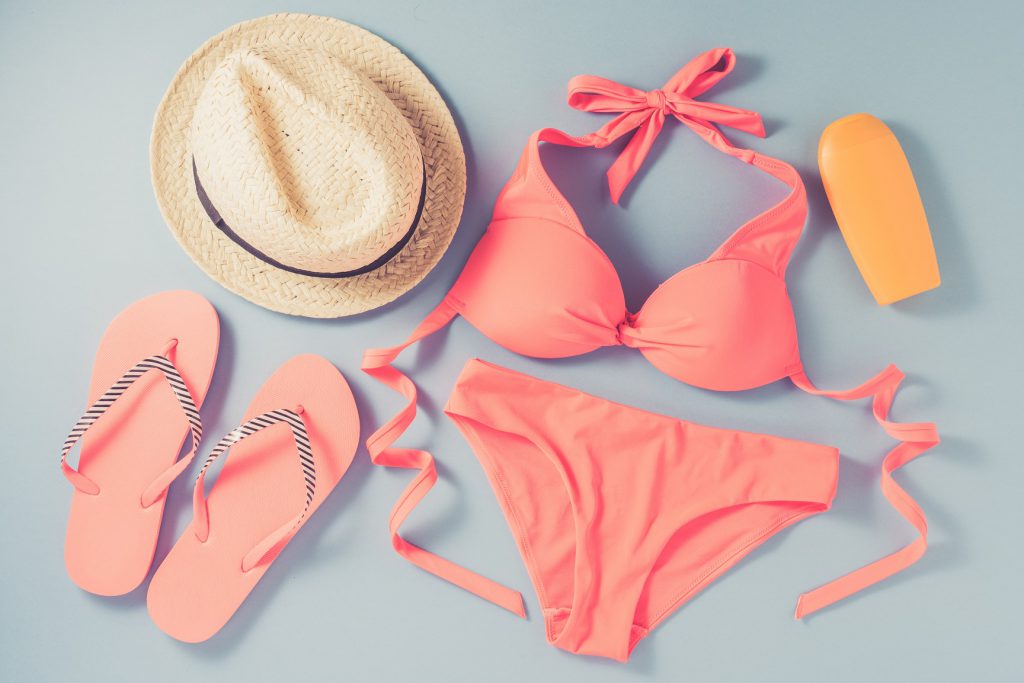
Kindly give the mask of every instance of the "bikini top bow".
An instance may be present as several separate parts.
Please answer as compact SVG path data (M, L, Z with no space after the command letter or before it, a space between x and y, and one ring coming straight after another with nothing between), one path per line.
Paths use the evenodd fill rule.
M618 116L597 131L578 139L596 147L605 147L627 133L637 130L607 173L612 200L616 203L639 168L664 124L667 113L672 115L715 147L734 156L742 156L739 150L731 145L714 124L724 125L761 137L766 136L759 113L719 104L697 101L693 98L709 90L729 73L735 65L735 55L730 48L718 48L704 53L684 66L660 89L645 92L597 76L577 76L569 81L568 104L576 109L592 112L619 112Z

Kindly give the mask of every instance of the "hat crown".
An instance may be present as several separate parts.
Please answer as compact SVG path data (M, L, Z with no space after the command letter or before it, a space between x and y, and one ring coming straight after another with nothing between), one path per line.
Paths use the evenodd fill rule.
M196 103L190 131L195 174L216 213L241 240L268 257L293 268L328 273L357 269L376 261L409 232L422 200L424 167L418 140L405 117L375 83L352 69L329 52L281 43L243 49L228 55L212 73Z

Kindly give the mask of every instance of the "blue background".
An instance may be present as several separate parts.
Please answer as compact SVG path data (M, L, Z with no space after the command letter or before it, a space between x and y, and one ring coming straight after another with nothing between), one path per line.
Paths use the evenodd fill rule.
M1024 469L1020 448L1022 194L1023 44L1020 3L622 2L5 2L0 7L0 212L3 240L2 418L4 439L0 530L0 680L365 680L996 681L1022 680L1021 497ZM849 388L894 361L911 375L895 406L896 419L938 421L944 443L897 475L930 516L932 546L923 561L897 577L800 624L791 617L797 594L908 543L913 531L885 502L877 487L880 458L893 444L872 421L868 406L811 398L783 382L740 394L713 394L670 380L629 349L613 348L565 362L529 360L501 350L461 320L402 359L425 391L422 416L403 443L427 446L439 457L442 480L407 528L409 538L525 592L531 617L525 622L405 564L390 548L385 519L410 474L374 468L363 450L339 488L284 553L227 627L205 645L184 645L166 637L147 618L144 587L123 598L100 598L81 592L64 575L62 547L70 490L57 467L58 445L82 409L95 345L109 320L132 301L159 290L185 288L204 293L220 311L224 335L214 385L203 412L207 433L218 436L235 425L258 386L283 360L302 352L320 352L339 366L354 385L366 434L398 408L398 398L357 371L361 349L398 342L443 295L487 224L491 206L531 131L549 124L582 134L608 119L568 109L564 84L576 73L594 73L650 90L699 52L721 44L738 51L738 68L707 98L762 112L769 139L730 134L735 143L792 161L805 176L811 218L788 275L808 371L822 387ZM159 215L149 183L148 144L153 111L180 63L207 38L237 21L283 10L327 14L360 24L400 46L430 75L451 105L465 139L470 187L462 226L440 267L418 288L387 308L351 320L295 320L248 304L207 279L177 246ZM628 666L569 655L546 645L533 590L484 476L458 432L439 412L463 361L474 355L625 403L707 424L835 444L842 450L841 481L834 508L773 538L667 621L637 648ZM548 168L622 273L632 310L665 277L708 254L740 223L783 196L781 185L709 147L676 123L669 123L621 209L609 203L602 174L617 151L546 150ZM923 195L943 272L942 288L890 307L877 307L857 273L829 211L816 170L817 135L835 117L869 111L887 121L905 146ZM171 488L157 562L189 521L190 475Z

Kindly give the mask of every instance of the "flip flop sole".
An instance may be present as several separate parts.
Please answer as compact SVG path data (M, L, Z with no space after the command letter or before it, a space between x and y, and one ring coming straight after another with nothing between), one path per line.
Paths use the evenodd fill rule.
M93 495L74 490L65 539L65 561L69 577L82 589L99 595L112 596L126 594L140 585L150 570L163 515L164 496L146 509L141 503L142 492L176 460L189 431L188 421L165 379L159 372L150 371L137 380L82 437L78 470L98 485L100 493ZM104 334L96 356L89 392L90 405L129 369L142 359L159 353L171 338L179 341L170 356L198 406L202 404L212 379L219 343L219 319L212 305L198 293L175 291L148 296L127 308L114 319Z
M147 601L149 612L156 625L175 639L187 642L202 642L217 633L230 619L271 565L270 561L243 572L242 559L264 538L299 513L305 500L305 486L292 433L285 424L277 424L236 443L228 453L207 498L209 534L205 542L198 540L193 520L157 570L150 584ZM288 361L267 380L246 412L243 422L268 411L302 406L316 469L316 488L306 520L332 491L350 465L359 443L359 421L355 400L342 374L328 360L316 355L302 355Z

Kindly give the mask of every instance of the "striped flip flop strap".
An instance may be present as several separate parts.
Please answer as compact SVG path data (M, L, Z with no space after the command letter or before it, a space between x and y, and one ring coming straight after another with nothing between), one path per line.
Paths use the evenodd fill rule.
M60 465L65 475L76 489L90 495L98 494L100 490L97 484L70 465L67 460L71 451L81 438L136 381L150 371L159 371L166 380L187 419L192 439L191 448L187 457L178 460L150 485L142 496L143 507L148 507L158 500L174 478L187 466L197 451L202 438L202 424L197 406L176 366L165 355L155 355L143 359L125 373L85 411L71 430L61 450Z
M194 531L200 542L206 542L209 536L210 522L204 491L206 474L212 463L240 441L264 429L280 423L288 424L292 432L305 485L305 503L301 513L272 534L253 550L252 557L243 562L247 569L265 559L269 552L301 525L309 511L316 491L316 472L313 454L306 426L302 417L303 409L299 406L295 409L282 409L272 410L256 416L240 425L224 436L211 451L197 477L194 493Z

